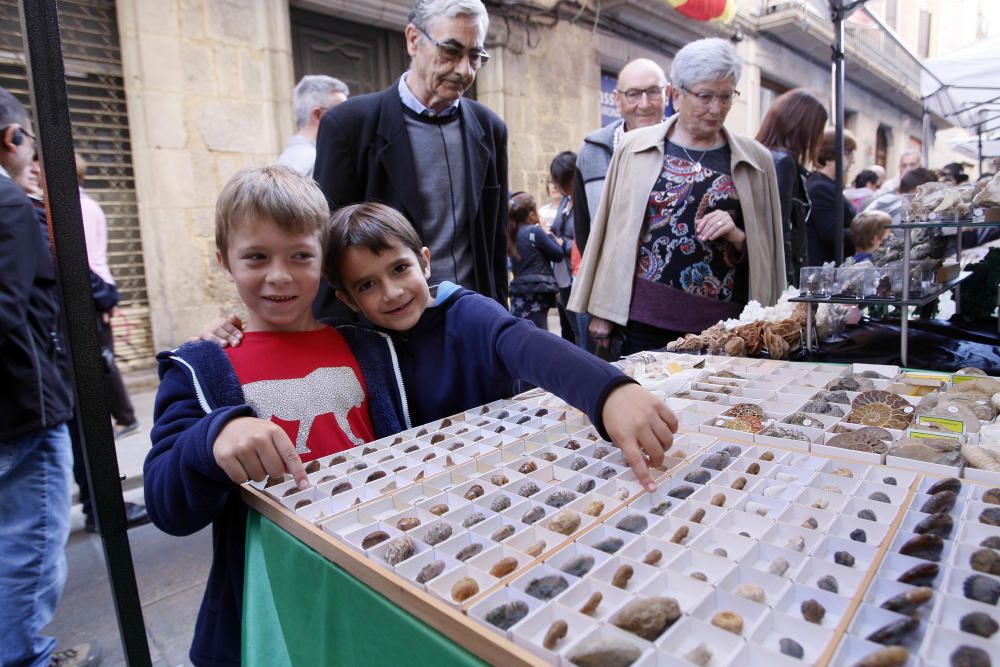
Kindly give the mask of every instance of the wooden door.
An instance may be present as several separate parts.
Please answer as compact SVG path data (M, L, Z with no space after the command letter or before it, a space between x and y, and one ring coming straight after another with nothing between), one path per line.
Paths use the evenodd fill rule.
M325 74L342 80L349 86L351 96L378 91L387 87L405 71L409 62L402 33L360 24L292 7L291 12L292 46L296 81L306 74Z

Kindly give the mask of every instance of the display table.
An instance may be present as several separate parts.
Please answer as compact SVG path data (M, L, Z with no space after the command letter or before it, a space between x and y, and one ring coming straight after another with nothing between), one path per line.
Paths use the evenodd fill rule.
M330 665L334 664L381 665L432 664L438 667L462 667L485 664L466 650L401 609L394 603L373 590L257 512L250 510L247 527L243 647L244 665L275 667L282 665Z
M955 654L979 651L1000 665L1000 643L962 629L961 620L975 611L995 614L994 586L977 550L1000 541L1000 470L970 468L974 460L912 458L927 439L907 427L923 415L965 431L948 441L978 446L978 417L920 412L912 387L929 388L956 403L976 378L910 375L897 367L861 367L649 353L629 359L628 371L677 413L681 427L649 493L640 486L620 451L601 439L583 415L539 391L499 401L310 463L311 488L300 492L290 478L246 485L241 494L252 510L248 520L243 646L246 664L496 664L500 665L595 664L602 657L641 667L682 664L845 667L879 656L885 642L900 641L914 664L947 664ZM909 598L899 598L918 583L932 590L908 612ZM859 432L855 411L883 424L866 435ZM638 619L659 618L648 632Z

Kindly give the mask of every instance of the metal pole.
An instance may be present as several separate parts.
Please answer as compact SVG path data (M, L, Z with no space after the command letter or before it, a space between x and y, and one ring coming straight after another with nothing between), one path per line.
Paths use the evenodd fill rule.
M123 499L106 392L99 390L107 385L97 339L95 306L91 290L74 156L73 141L59 28L57 0L21 0L20 21L26 49L26 65L47 188L47 200L62 294L62 304L68 327L68 336L83 439L82 445L88 482L102 541L125 657L130 666L149 666L151 661L127 534Z
M844 227L845 221L844 208L841 202L844 185L844 124L845 120L844 99L845 78L844 65L844 44L845 40L843 0L831 0L833 15L835 42L832 57L833 63L835 119L835 157L836 161L835 190L841 197L835 200L834 213L834 238L835 260L838 265L842 264L844 259Z
M978 175L982 176L983 170L983 161L982 128L982 124L978 125L977 142L977 153Z
M908 226L903 229L904 235L904 251L902 261L903 276L902 289L902 301L900 319L900 333L901 339L900 344L901 366L908 367L908 325L909 307L908 303L910 294L910 254L912 245L911 238L911 230Z
M931 120L929 108L925 99L923 104L922 115L922 165L930 165L930 157L929 155L932 138L931 134Z

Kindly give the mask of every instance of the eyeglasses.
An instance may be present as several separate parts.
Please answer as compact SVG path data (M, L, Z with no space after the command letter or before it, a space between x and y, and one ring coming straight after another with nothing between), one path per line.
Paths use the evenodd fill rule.
M450 63L457 63L467 56L471 68L477 70L489 62L490 56L484 48L480 47L467 48L456 40L450 39L444 42L439 42L418 26L414 25L416 30L436 47L440 58L444 61Z
M721 106L728 107L732 105L735 99L740 96L740 92L734 89L731 93L721 94L717 94L702 92L696 92L684 87L680 88L693 97L699 105L705 107L709 107L714 101L718 100Z
M663 97L664 87L656 86L645 89L630 89L625 91L615 90L621 95L630 103L635 103L639 101L644 94L649 102L655 102L660 101Z

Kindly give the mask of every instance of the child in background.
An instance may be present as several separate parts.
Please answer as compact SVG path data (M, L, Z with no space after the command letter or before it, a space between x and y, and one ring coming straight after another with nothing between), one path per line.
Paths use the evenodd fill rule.
M303 463L406 428L401 389L390 364L392 341L374 332L349 326L338 331L315 321L311 308L322 273L322 232L328 219L327 201L313 181L281 166L242 170L224 187L216 206L217 259L250 313L243 345L225 350L212 343L194 342L158 355L160 382L155 406L151 448L144 465L145 497L150 518L161 529L173 535L188 535L213 524L213 561L189 656L195 665L240 664L246 509L238 491L241 483L290 472L301 490L309 486Z
M514 278L510 285L510 311L512 315L529 320L539 328L547 331L547 320L549 309L556 307L558 288L551 262L563 261L564 257L564 247L552 234L541 227L535 200L529 193L517 192L510 199L508 235L508 254L511 259Z
M656 490L647 465L659 466L677 428L677 420L665 404L613 366L503 310L495 301L451 283L428 287L430 255L410 223L398 211L381 204L369 203L345 207L334 214L325 247L324 274L335 288L338 298L396 340L401 369L408 389L408 404L414 423L423 423L512 395L515 380L523 380L552 392L586 413L602 436L618 445L644 488ZM515 208L533 209L533 203L515 198Z
M856 252L851 258L851 263L858 263L864 261L871 261L874 252L880 247L882 243L891 233L887 227L891 224L891 218L889 214L882 211L872 210L861 213L851 222L850 231L850 237Z

